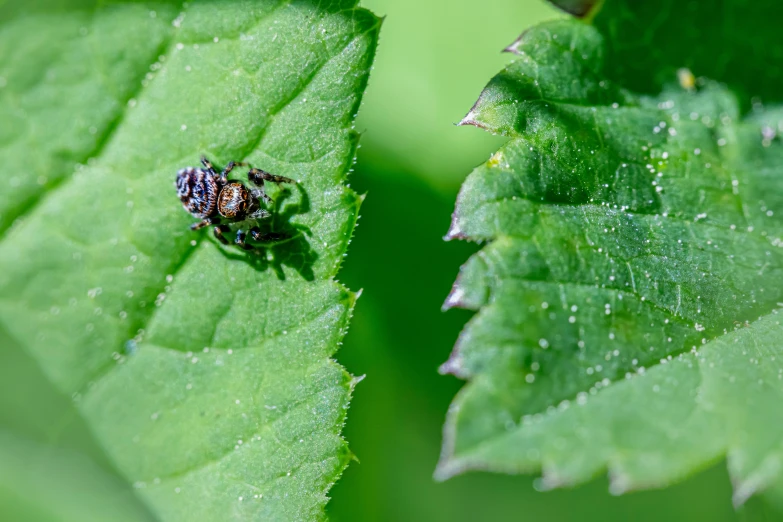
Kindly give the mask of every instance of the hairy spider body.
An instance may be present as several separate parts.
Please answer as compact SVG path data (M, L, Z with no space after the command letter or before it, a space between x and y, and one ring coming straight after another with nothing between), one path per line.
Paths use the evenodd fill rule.
M243 184L238 182L233 182L225 185L220 192L217 204L217 209L220 215L227 219L236 220L243 219L247 214L252 201L251 194Z
M228 223L270 217L270 213L261 207L260 200L272 201L264 191L264 182L283 183L295 183L291 178L273 175L242 162L229 162L224 170L219 175L209 161L202 156L201 161L204 168L186 167L178 171L175 183L178 195L186 211L202 221L190 225L192 230L197 230L214 224L213 234L223 243L228 245L228 239L223 235L231 232ZM236 166L249 166L248 179L256 188L250 190L241 182L228 179L228 175ZM249 231L250 237L258 242L282 239L282 234L268 233L263 235L257 227L252 227ZM233 242L246 250L253 250L252 246L246 244L247 232L239 229Z
M208 173L201 169L191 167L187 167L178 172L176 183L178 195L186 210L195 217L202 219L212 216L215 212L220 189L218 182Z

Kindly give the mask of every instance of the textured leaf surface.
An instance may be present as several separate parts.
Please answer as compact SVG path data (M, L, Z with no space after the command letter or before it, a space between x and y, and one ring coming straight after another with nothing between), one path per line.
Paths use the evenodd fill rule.
M310 520L322 517L327 491L350 457L340 433L354 380L331 358L344 335L355 296L333 280L348 245L361 199L345 185L358 137L351 128L368 76L377 37L378 19L351 0L314 2L303 0L174 4L100 4L59 12L10 7L0 30L0 145L8 173L0 193L0 323L9 336L38 362L45 375L64 396L73 397L79 413L113 465L160 520ZM300 181L294 188L270 189L277 213L265 226L294 235L292 239L270 246L258 256L220 247L206 235L187 230L193 218L182 210L172 183L180 167L196 164L202 152L221 165L236 159Z
M446 305L479 310L464 330L444 370L471 381L456 398L447 420L443 454L437 475L444 478L470 468L522 473L542 470L545 487L580 483L608 468L614 491L665 485L728 455L737 502L778 479L783 427L778 421L783 385L779 352L783 347L783 331L776 310L783 305L783 146L777 134L783 129L783 111L770 109L741 117L736 98L725 87L705 81L698 89L680 87L675 77L656 98L633 94L604 75L604 40L595 28L570 20L530 28L510 49L520 57L491 81L463 122L509 137L508 143L468 177L459 196L448 237L490 242L464 265Z

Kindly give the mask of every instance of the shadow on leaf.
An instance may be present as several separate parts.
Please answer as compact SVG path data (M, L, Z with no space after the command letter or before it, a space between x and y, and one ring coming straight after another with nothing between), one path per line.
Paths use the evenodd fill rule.
M299 201L287 201L293 196L293 189L283 186L272 205L272 217L254 222L264 235L272 233L280 235L284 238L273 242L256 242L248 240L248 244L252 246L254 250L242 251L233 246L219 245L224 256L230 259L244 260L257 270L262 271L272 268L280 281L286 279L283 265L294 269L307 281L314 281L313 265L319 256L312 248L308 239L313 234L307 225L290 222L294 217L310 211L310 200L308 194L301 185L297 184L293 187L299 194Z

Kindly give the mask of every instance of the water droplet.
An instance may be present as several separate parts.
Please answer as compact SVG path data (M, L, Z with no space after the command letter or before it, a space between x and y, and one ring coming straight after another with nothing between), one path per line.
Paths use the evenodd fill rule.
M133 355L137 352L138 348L137 342L133 339L129 339L131 340L126 341L124 345L124 350L127 355Z

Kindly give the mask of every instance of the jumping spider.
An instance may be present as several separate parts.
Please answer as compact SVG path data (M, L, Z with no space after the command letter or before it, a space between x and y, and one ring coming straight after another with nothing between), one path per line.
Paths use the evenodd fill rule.
M219 175L208 159L202 155L201 162L204 168L187 167L178 171L176 179L177 193L185 209L200 221L189 227L194 231L214 224L213 234L222 244L229 244L228 239L223 235L231 232L227 223L234 223L252 219L268 218L271 214L260 206L261 199L268 203L272 200L264 191L264 182L283 183L296 183L292 179L271 174L262 170L250 167L247 163L231 161ZM254 226L247 232L241 229L237 231L234 243L247 251L254 248L246 243L247 233L256 242L272 241L284 238L283 234L273 233L262 234L259 228ZM234 168L241 166L249 166L248 180L258 188L249 189L241 182L228 179L228 175Z

